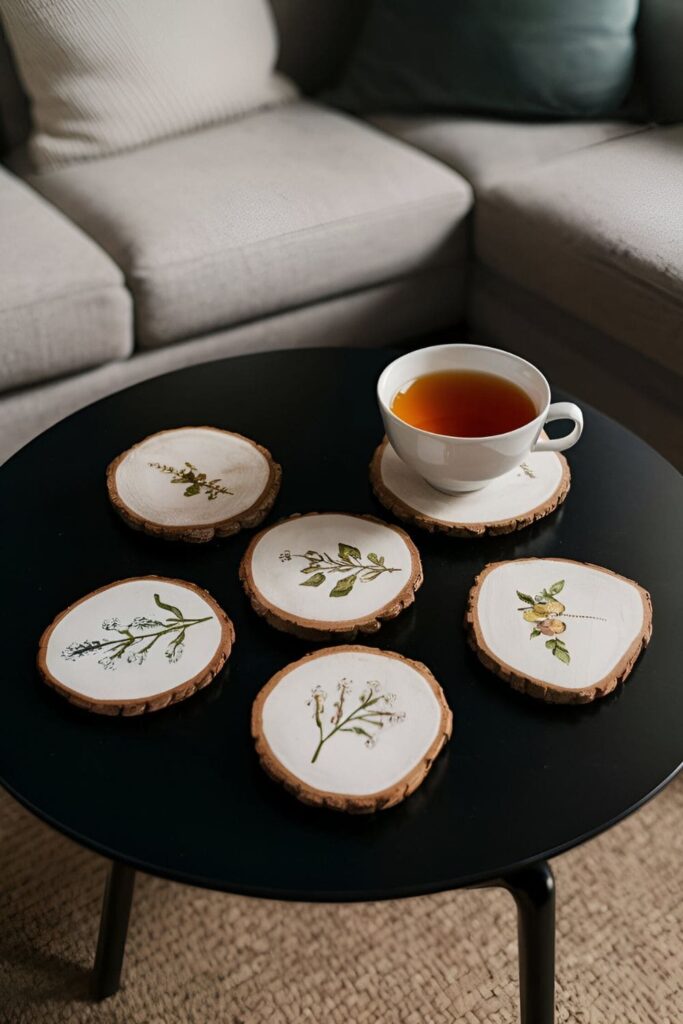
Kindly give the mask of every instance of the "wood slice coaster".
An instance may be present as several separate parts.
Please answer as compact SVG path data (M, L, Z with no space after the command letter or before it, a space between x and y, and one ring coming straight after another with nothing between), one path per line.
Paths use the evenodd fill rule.
M531 453L521 465L478 491L449 496L435 489L403 462L385 438L376 450L370 465L370 482L379 501L396 516L432 532L440 531L460 537L507 533L520 529L553 512L565 499L570 487L570 473L567 461L562 454L550 452Z
M482 662L518 690L554 703L587 703L610 692L629 675L640 653L648 643L652 632L652 611L650 595L635 582L599 566L558 558L531 558L493 563L485 567L470 591L466 620L469 642Z
M369 516L325 513L310 513L291 517L263 530L251 542L240 564L240 578L254 610L276 628L307 639L352 639L358 632L371 633L379 629L382 620L394 617L414 601L414 596L423 579L419 553L407 534L399 528Z
M285 667L267 682L256 698L252 712L252 732L260 761L267 773L305 803L361 814L384 809L401 802L422 783L437 755L452 734L452 715L438 682L424 665L391 652L354 645L346 645L317 651Z
M238 434L211 427L186 427L158 432L147 437L112 461L107 470L107 484L110 500L125 522L133 528L164 538L194 542L209 542L215 536L229 536L243 528L259 525L272 507L280 487L281 469L267 450L253 441Z
M156 710L185 699L209 683L221 669L230 654L235 635L232 623L210 594L191 583L157 576L145 576L116 581L85 596L62 612L43 633L39 645L37 664L43 680L76 705L101 714L130 716Z

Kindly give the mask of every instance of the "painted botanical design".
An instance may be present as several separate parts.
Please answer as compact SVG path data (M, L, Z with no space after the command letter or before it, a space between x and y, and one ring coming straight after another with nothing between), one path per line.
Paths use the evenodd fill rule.
M566 665L570 665L571 657L564 641L560 636L567 628L563 618L588 618L600 621L607 621L602 617L571 614L566 613L565 606L556 596L564 589L565 581L559 580L533 597L520 591L516 592L518 598L525 604L517 610L522 612L524 621L533 624L529 638L533 639L541 635L546 637L545 646L556 658Z
M171 614L164 618L138 616L124 626L117 617L102 621L102 629L107 633L117 634L111 638L87 640L70 644L61 654L69 662L93 653L102 655L97 662L106 669L116 669L124 657L128 664L142 665L153 647L163 638L165 656L171 664L179 661L182 656L188 630L213 618L211 615L196 619L186 618L178 607L164 603L158 594L154 594L155 603L158 608Z
M220 494L232 496L233 492L222 486L220 478L215 478L207 481L206 473L199 472L197 467L186 461L182 469L178 469L169 465L153 462L149 462L149 466L172 476L170 483L185 485L184 496L189 497L204 494L208 500L215 500Z
M381 729L399 724L405 720L406 714L393 708L396 698L393 693L383 693L381 684L374 680L365 683L356 702L352 700L353 683L344 677L337 685L337 695L328 718L326 710L327 694L319 685L314 688L306 705L313 708L313 717L318 730L318 741L310 762L316 762L325 744L338 734L349 733L362 737L367 748L375 747ZM355 702L355 707L348 709Z
M337 554L332 556L326 552L320 553L311 549L302 554L292 554L288 549L278 556L283 563L296 558L304 559L308 564L299 571L308 577L300 586L317 587L336 574L345 574L335 582L329 593L330 597L345 597L351 592L357 580L363 583L371 582L383 574L402 571L398 568L393 568L385 566L385 558L373 552L368 553L365 562L358 547L339 542Z

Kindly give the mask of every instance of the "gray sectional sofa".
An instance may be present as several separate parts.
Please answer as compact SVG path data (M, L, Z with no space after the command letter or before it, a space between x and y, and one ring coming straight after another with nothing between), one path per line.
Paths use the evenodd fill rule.
M309 97L335 77L361 24L365 0L272 0L281 36L280 67L300 85L302 96L279 107L110 157L24 175L15 156L0 171L0 461L39 431L94 399L145 378L199 361L275 347L322 345L382 345L461 325L481 340L525 354L544 368L553 381L618 417L674 460L682 461L680 405L683 370L683 125L633 122L526 123L462 117L376 117L371 123L348 117ZM683 66L669 36L675 28L683 42L683 7L666 0L644 0L641 33L656 89L683 94ZM0 45L0 120L7 150L21 140L27 114L7 47Z

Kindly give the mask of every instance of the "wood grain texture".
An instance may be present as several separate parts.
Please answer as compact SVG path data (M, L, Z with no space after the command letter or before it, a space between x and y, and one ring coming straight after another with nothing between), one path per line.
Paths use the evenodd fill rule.
M74 705L99 714L114 716L133 716L158 710L186 699L209 684L221 670L231 653L235 638L235 631L232 621L207 591L190 582L161 576L150 575L142 577L131 577L110 583L84 596L64 609L43 632L39 642L37 657L37 669L43 681ZM193 591L208 604L218 620L221 628L221 641L214 655L203 669L181 684L163 692L143 699L95 700L75 691L59 680L49 671L46 660L47 648L52 633L61 620L80 604L101 593L125 583L135 582L139 580L147 580L173 584Z
M542 503L517 516L496 521L462 522L449 521L433 517L412 507L387 487L382 475L382 459L389 440L385 437L374 453L369 468L370 481L374 494L383 506L399 519L433 533L439 532L460 538L469 539L480 536L505 534L525 528L536 521L549 515L562 504L568 495L571 484L571 475L568 463L565 457L559 453L554 453L559 459L562 465L562 476L559 484L551 496Z
M268 450L251 439L234 432L225 431L209 426L176 428L151 434L116 457L107 467L106 478L109 499L120 517L132 528L163 539L183 541L191 543L206 543L217 537L231 536L243 529L253 528L261 524L271 509L280 489L282 473L281 466L275 461ZM116 475L119 465L133 452L152 438L186 429L196 429L207 430L237 438L249 444L265 458L269 466L269 475L266 485L256 501L247 508L231 517L220 519L213 523L173 525L161 523L140 515L124 502L117 488Z
M381 525L399 535L409 552L412 567L408 580L394 599L365 616L341 621L302 618L286 612L269 601L260 591L253 580L252 561L255 549L266 533L291 520L324 515L335 514L311 512L287 517L263 530L252 539L240 563L239 576L254 611L274 628L308 640L329 641L352 641L358 633L371 634L379 630L383 621L393 619L414 602L416 593L423 581L423 572L419 552L410 537L400 528L370 515L354 516L350 517Z
M569 559L553 557L550 561L577 565L609 575L634 588L642 600L642 626L636 637L625 651L610 673L591 685L573 689L562 687L541 679L523 675L492 652L484 637L478 613L478 598L486 577L500 567L509 563L504 561L488 564L477 577L469 593L465 621L465 626L468 642L481 662L491 671L503 679L515 690L550 703L567 704L584 704L607 695L628 677L640 655L648 644L652 634L652 605L649 593L637 583L612 571L590 563L584 563ZM540 562L546 559L519 559L520 562Z
M260 763L269 776L281 784L295 797L306 804L355 814L370 813L394 806L414 792L425 779L435 759L452 735L452 714L439 683L425 665L393 652L351 644L318 650L288 665L273 676L258 694L252 708L251 729ZM312 660L341 652L365 652L396 660L408 665L421 675L433 693L439 705L441 717L437 735L423 756L408 773L392 786L373 793L361 795L348 795L316 789L299 778L286 768L272 751L263 730L263 709L268 696L289 673Z

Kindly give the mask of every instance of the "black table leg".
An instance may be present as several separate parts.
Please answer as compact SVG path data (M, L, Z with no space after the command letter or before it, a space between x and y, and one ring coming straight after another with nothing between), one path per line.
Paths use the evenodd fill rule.
M552 870L547 861L540 861L527 867L520 869L501 879L498 884L507 889L516 900L518 920L519 977L521 1013L521 1024L554 1024L555 942L555 885Z
M93 998L100 1000L112 995L118 990L123 960L135 878L135 870L114 860L111 866L104 894L97 948L93 970L91 990Z
M488 885L506 888L512 895L517 906L521 1024L554 1024L555 918L555 885L552 871L547 861L538 861ZM134 869L113 861L105 890L92 983L92 995L98 1000L114 994L118 990L124 953L135 878Z

